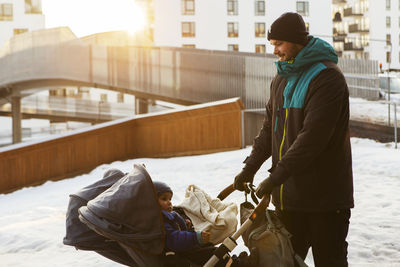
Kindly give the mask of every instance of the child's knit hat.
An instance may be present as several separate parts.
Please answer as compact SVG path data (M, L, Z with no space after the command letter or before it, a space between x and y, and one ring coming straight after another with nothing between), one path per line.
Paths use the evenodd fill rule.
M171 189L166 183L158 181L153 181L153 183L158 195L159 195L163 194L161 193L170 192L172 195L173 193Z

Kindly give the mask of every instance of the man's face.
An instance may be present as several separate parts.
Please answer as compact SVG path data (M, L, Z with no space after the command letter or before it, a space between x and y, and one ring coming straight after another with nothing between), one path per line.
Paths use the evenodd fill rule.
M276 40L270 39L270 44L274 46L274 55L278 56L279 57L279 61L288 61L295 58L296 56L299 52L304 46L286 41Z
M158 198L159 206L160 204L161 209L166 211L171 212L173 208L172 205L171 198L172 200L172 193L168 192L167 192L160 194Z

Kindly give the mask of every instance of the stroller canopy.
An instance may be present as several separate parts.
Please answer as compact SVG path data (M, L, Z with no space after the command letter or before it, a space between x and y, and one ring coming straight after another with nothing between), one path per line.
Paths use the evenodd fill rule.
M153 254L161 254L164 248L164 231L161 211L158 202L156 193L150 176L144 167L140 165L135 165L133 171L117 181L109 188L87 203L87 206L79 207L79 219L96 232L112 240L116 241L127 250L128 254L132 257L132 253L136 255L138 253Z
M78 209L83 206L86 206L88 202L103 192L124 176L124 173L116 169L111 169L105 172L103 178L94 183L83 188L76 193L70 195L70 199L66 216L66 235L64 238L63 243L66 245L74 246L78 249L85 250L93 250L97 248L102 249L109 245L108 239L94 232L79 220L78 213Z

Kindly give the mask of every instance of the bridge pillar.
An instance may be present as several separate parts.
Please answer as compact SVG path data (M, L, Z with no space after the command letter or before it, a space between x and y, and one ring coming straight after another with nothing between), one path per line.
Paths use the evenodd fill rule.
M135 114L143 114L148 113L148 99L137 97L135 97Z
M22 130L21 123L22 119L21 108L21 97L19 96L12 96L11 99L11 103L12 123L12 128L13 134L12 132L13 140L13 144L18 143L22 141Z

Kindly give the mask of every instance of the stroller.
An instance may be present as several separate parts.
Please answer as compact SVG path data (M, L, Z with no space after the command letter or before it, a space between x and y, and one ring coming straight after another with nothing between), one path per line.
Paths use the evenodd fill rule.
M231 266L250 267L271 267L282 266L289 267L293 266L307 267L303 260L294 251L290 239L291 236L273 210L267 209L269 202L269 197L265 196L259 202L255 194L254 186L251 184L246 184L245 196L245 200L240 206L240 215L241 227L231 236L226 238L220 246L216 250L214 254L203 267L210 267L214 266L225 258L230 257L229 253L237 246L236 240L241 236L250 253L249 257L246 252L242 252L239 256L239 262L236 266L234 262ZM219 194L218 198L222 200L234 191L233 185L230 185ZM247 201L247 196L250 192L253 202L258 205L255 207L251 202Z
M113 169L106 172L101 180L80 190L75 194L70 195L66 223L66 234L63 243L74 247L79 250L87 250L94 251L103 256L121 264L129 266L162 266L162 255L164 248L164 230L161 212L150 176L144 167L136 164L132 172L125 174L119 170Z
M71 194L66 217L66 234L63 243L74 247L79 250L87 250L94 251L103 256L118 263L129 266L163 266L165 258L164 244L165 234L161 212L150 176L143 165L135 165L132 172L125 174L115 168L106 172L102 179L82 189L75 194ZM229 253L236 247L236 240L242 235L246 245L254 256L253 246L260 250L264 240L264 231L271 231L270 222L270 217L266 211L268 200L264 197L255 209L247 200L241 206L241 217L247 219L242 221L241 227L231 236L225 239L223 243L215 250L214 254L204 266L214 266L221 261L226 261L230 257ZM218 197L221 201L234 191L232 184L219 193ZM258 260L247 265L238 266L268 266ZM192 267L197 266L191 263Z
M115 168L106 172L102 179L82 189L75 194L71 194L66 217L66 234L63 243L74 247L79 250L86 250L93 251L113 261L129 266L189 266L193 267L201 266L189 260L182 259L173 252L168 251L164 248L165 240L165 233L162 215L153 183L144 166L136 164L132 172L125 174ZM215 247L206 245L198 250L207 255L206 259L212 255Z

